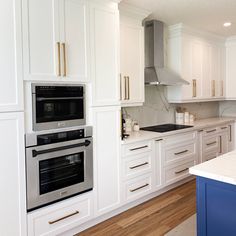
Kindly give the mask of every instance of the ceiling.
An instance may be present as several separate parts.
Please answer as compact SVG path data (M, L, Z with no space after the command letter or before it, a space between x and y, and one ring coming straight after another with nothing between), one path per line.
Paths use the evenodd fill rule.
M236 0L123 0L122 2L136 6L148 10L152 12L151 17L162 21L169 25L179 23L183 23L201 30L205 30L222 36L229 36L236 35ZM232 26L227 28L223 27L223 23L228 21L232 22Z

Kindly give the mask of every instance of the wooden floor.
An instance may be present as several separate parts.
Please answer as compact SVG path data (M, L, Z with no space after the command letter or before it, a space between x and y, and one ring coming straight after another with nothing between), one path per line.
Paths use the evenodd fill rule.
M159 196L149 201L127 211L120 214L85 231L76 235L83 236L151 236L162 236L195 213L196 209L195 184L195 180L183 185Z

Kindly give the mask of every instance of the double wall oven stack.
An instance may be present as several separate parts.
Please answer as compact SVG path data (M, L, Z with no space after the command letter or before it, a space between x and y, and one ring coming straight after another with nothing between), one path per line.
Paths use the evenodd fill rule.
M28 211L44 206L93 189L93 150L92 127L86 126L85 111L85 89L83 85L32 84L33 124L33 128L34 132L26 134L26 160L27 182L27 207Z

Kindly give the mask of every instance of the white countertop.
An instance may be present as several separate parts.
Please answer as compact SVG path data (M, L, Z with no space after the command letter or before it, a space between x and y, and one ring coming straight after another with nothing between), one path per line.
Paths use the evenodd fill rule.
M198 120L193 123L195 124L189 124L194 126L191 128L184 129L178 130L162 133L147 131L143 131L141 130L137 132L132 132L128 134L131 135L120 143L124 144L127 144L150 139L156 139L165 137L170 135L179 134L185 132L187 132L197 130L208 128L215 126L218 126L223 125L227 123L234 122L236 119L236 117L218 117L214 118L211 118Z
M189 171L191 174L211 179L231 184L236 185L236 150L233 151L228 153L211 160L195 166L191 167Z

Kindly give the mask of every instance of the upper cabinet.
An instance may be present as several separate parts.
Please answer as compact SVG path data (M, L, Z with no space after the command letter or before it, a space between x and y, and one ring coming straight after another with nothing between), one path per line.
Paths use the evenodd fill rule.
M0 84L0 112L19 111L23 111L23 89L22 66L22 57L21 55L22 51L21 44L22 46L21 29L21 0L9 0L7 1L1 1L0 6L0 28L2 33L2 37L0 37L0 71L1 75Z
M35 80L52 81L56 80L69 81L77 81L84 82L88 81L88 59L89 55L88 51L89 45L88 26L88 8L85 0L43 0L39 1L35 0L23 0L23 43L24 65L24 75L26 80Z
M149 13L140 10L134 9L128 5L122 3L119 5L120 13L120 86L121 90L120 97L122 104L122 106L136 106L141 105L144 101L144 29L142 25L142 21Z
M120 93L120 97L121 103L123 107L128 106L135 106L142 105L144 101L144 29L142 25L142 20L147 17L149 13L140 9L134 8L126 4L123 3L119 4L120 14L120 86L121 90Z
M92 91L93 96L92 101L92 105L95 106L120 105L119 96L120 92L119 79L119 51L119 14L118 7L117 3L106 1L94 1L90 6L90 24L91 46L91 69Z
M182 76L185 80L189 81L189 85L177 86L172 86L168 87L168 100L173 103L184 102L221 100L225 97L225 54L224 41L222 38L209 34L200 32L189 28L181 24L169 27L168 50L167 54L168 66Z
M235 64L236 60L236 37L231 37L233 38L229 38L226 43L226 98L230 100L236 100L236 94L235 90L236 84L236 78L235 80L236 74L236 68Z

